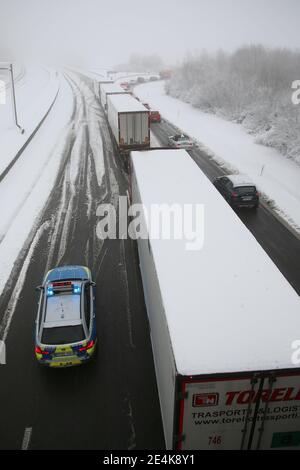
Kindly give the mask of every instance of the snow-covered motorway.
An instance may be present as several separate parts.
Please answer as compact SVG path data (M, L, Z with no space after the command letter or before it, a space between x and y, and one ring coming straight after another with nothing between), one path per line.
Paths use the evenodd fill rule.
M6 285L0 300L0 338L6 340L6 365L0 365L0 399L2 404L0 414L0 449L116 449L163 448L164 444L148 326L135 244L130 240L98 240L95 233L97 221L96 208L102 202L115 202L119 194L126 194L128 181L113 146L104 116L94 92L92 81L78 74L64 74L57 102L43 125L27 149L36 153L35 146L42 137L49 158L42 162L35 174L31 186L26 188L26 198L15 203L12 219L7 216L3 228L2 243L19 219L19 225L11 235L15 237L22 228L21 213L40 213L14 266L10 280ZM34 359L33 334L38 299L34 287L39 284L48 269L59 264L83 264L91 267L97 286L97 324L99 339L99 347L96 360L86 366L56 371L41 368ZM56 114L66 102L66 122L56 142L49 142L54 131ZM49 194L46 198L44 186L52 184ZM20 178L15 184L23 186ZM8 176L13 177L15 166ZM47 128L50 136L47 141Z

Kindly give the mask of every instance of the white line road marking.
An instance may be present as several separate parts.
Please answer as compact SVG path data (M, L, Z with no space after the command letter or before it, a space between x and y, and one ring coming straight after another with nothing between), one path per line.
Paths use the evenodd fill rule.
M25 282L25 280L32 256L35 249L39 241L45 230L47 230L50 225L50 221L45 221L38 229L31 243L24 261L19 275L13 291L11 296L4 316L0 325L0 334L1 340L6 341L6 340L10 326L19 297Z
M123 279L126 298L126 309L128 328L129 337L130 345L134 350L135 348L133 337L132 320L130 306L129 292L128 275L126 262L125 245L124 239L122 239L120 245L120 258L122 269Z
M4 341L0 340L0 365L5 365L6 363L6 346Z
M29 428L25 428L25 430L22 445L22 450L28 450L28 449L30 442L32 431L32 427L27 427Z

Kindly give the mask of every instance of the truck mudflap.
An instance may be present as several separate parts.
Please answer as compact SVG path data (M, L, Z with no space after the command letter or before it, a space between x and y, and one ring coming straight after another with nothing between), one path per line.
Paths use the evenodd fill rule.
M238 449L242 450L275 449L300 449L300 370L290 372L283 372L255 373L248 375L212 378L187 378L181 377L178 382L178 392L177 411L174 447L178 450L209 450Z

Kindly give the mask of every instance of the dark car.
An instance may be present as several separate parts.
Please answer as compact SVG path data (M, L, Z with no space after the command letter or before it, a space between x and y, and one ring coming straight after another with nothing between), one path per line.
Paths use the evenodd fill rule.
M259 195L256 186L246 176L240 175L228 175L217 178L214 182L214 185L232 207L237 208L246 207L250 208L257 209L259 205Z

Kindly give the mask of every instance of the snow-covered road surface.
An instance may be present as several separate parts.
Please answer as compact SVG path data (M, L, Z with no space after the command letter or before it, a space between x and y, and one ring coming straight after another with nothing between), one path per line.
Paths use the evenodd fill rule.
M32 228L36 218L46 202L55 180L65 149L68 144L68 136L74 104L72 91L68 83L63 78L61 89L54 107L43 126L39 130L35 137L19 159L1 183L0 188L0 208L1 212L0 227L0 295L4 287L14 263Z

